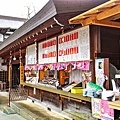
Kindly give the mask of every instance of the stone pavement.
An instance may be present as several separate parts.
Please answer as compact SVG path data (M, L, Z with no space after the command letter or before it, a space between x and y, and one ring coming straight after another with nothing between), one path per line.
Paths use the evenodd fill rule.
M10 106L12 107L8 107L8 92L0 92L0 120L71 120L69 119L54 111L50 110L49 111L46 107L40 106L39 105L34 103L30 100L29 99L27 100L12 102L11 102ZM11 110L8 109L13 109ZM13 110L14 112L11 111Z
M0 92L0 120L27 120L25 119L19 115L14 112L13 114L7 114L3 112L4 107L7 107L8 103L8 93L6 92Z
M27 100L17 101L12 102L10 103L10 107L8 107L8 96L9 96L8 92L0 92L0 120L95 120L93 117L93 119L89 117L90 116L86 114L88 113L77 111L76 111L73 109L66 109L63 111L61 111L61 110L50 103L48 102L43 102L45 103L38 101L34 100L34 99L29 97Z
M9 115L5 113L2 112L4 111L0 111L0 120L27 120L25 119L19 115L17 114L11 114Z

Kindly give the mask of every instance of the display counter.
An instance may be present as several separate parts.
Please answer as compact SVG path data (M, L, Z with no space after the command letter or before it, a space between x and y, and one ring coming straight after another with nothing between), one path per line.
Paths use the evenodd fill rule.
M116 100L118 101L109 102L109 107L117 110L120 110L120 100Z
M22 82L21 85L29 87L36 88L41 90L46 91L57 94L63 96L76 99L82 100L87 102L91 102L91 98L89 97L84 96L81 94L75 94L68 92L56 89L57 88L54 88L47 86L37 84L33 84Z

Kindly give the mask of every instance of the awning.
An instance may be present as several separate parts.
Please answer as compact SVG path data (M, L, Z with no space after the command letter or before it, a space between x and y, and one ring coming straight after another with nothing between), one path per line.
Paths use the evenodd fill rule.
M75 17L70 19L69 22L71 24L82 24L82 26L93 24L93 25L97 25L111 27L120 28L120 0L111 0L107 2L98 6L87 11Z

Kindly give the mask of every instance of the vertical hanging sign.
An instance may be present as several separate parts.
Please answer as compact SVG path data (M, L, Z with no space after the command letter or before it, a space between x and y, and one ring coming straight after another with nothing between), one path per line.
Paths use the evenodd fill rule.
M20 66L20 83L23 82L24 82L24 66L22 66L24 65Z
M95 59L95 72L96 80L96 84L102 87L103 87L103 84L105 80L104 71L104 59L103 58L101 59Z
M75 30L71 32L69 32L65 34L60 35L58 38L58 62L74 61L86 60L90 60L90 43L89 30L89 26L84 26L86 27L83 27L79 29Z
M103 120L114 120L114 109L110 108L109 105L109 101L100 99L98 98L92 98L92 116L95 118Z
M36 58L37 60L36 55L37 54L36 51L35 47L36 49L36 44L34 44L29 46L28 46L26 50L26 65L31 64L36 64Z
M114 120L114 109L113 109L109 107L109 103L108 102L110 101L102 100L101 101L101 120Z
M92 97L92 105L91 103L92 107L92 116L95 118L100 119L101 117L101 99L96 98Z
M46 41L39 43L38 48L38 64L51 63L56 63L56 37L51 39L50 39Z

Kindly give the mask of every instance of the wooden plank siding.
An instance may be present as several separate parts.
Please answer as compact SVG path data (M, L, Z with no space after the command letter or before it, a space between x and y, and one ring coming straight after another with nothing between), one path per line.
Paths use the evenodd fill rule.
M91 8L107 1L108 0L102 0L98 1L98 0L85 1L81 0L77 1L71 0L73 1L55 0L50 0L37 14L30 19L22 26L18 29L5 41L1 44L0 45L0 55L4 57L5 55L8 56L9 56L7 51L11 50L16 49L16 52L19 48L19 45L21 45L21 48L25 49L24 48L27 46L34 43L34 39L37 39L37 41L45 40L46 38L46 34L45 30L44 33L40 34L40 30L44 30L46 28L50 27L51 24L55 24L56 26L55 20L54 22L53 17L55 17L58 15L60 15L61 17L60 16L58 20L61 24L61 19L63 25L64 23L65 29L69 29L69 25L68 20L70 18L76 15L76 11L78 14L78 12L80 13L87 10ZM57 25L58 29L57 30L55 26L52 30L54 31L47 31L48 37L50 37L61 32L60 26L58 27ZM30 37L29 42L27 41L25 45L25 40ZM65 13L66 13L71 16L68 17L67 18ZM62 16L59 14L64 14ZM34 36L34 37L31 36L35 35ZM89 2L89 7L88 5ZM35 34L37 33L38 35Z

